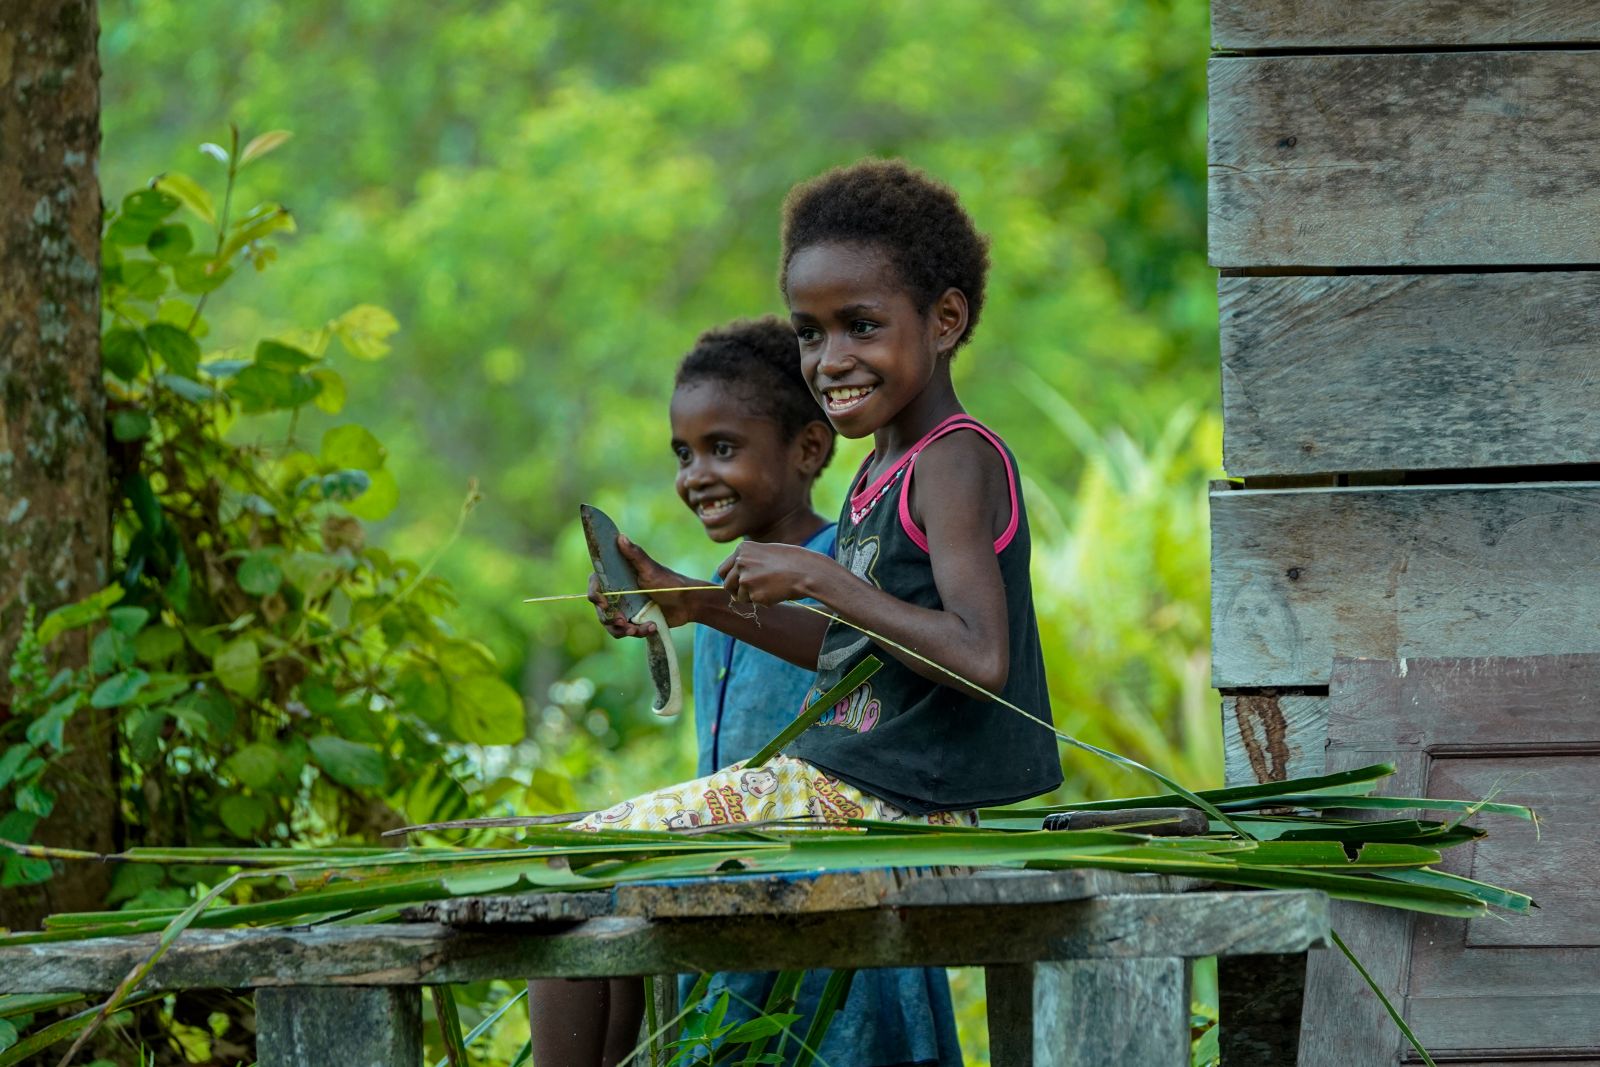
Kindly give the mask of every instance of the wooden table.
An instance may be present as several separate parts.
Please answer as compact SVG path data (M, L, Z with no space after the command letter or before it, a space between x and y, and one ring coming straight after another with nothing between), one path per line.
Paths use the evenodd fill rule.
M143 989L255 988L260 1067L415 1065L421 1060L420 986L494 979L650 975L730 970L928 965L983 966L987 969L991 1052L995 1067L1186 1067L1189 1061L1189 959L1208 956L1284 956L1322 945L1328 930L1326 897L1318 892L1218 890L1179 880L1096 871L948 873L872 870L797 876L746 875L622 886L606 891L457 899L414 908L400 924L190 931L158 962ZM152 950L155 934L0 948L0 993L107 992Z

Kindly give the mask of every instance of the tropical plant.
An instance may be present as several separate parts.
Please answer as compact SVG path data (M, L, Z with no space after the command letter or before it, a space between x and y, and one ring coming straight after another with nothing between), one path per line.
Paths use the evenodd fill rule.
M115 550L110 584L98 594L29 623L8 671L16 695L10 716L0 720L0 836L24 843L56 802L50 779L69 719L86 706L111 712L118 754L116 780L98 784L119 797L121 838L133 847L324 844L451 812L465 817L530 788L527 779L485 772L481 747L516 743L527 733L523 700L503 678L491 652L452 626L453 592L431 569L368 543L364 523L384 518L399 492L386 447L361 424L342 420L309 435L309 410L329 420L345 403L346 385L332 346L357 363L383 359L397 323L383 308L362 304L314 327L216 345L206 317L228 287L276 262L275 236L295 229L292 214L273 201L238 210L240 173L287 140L279 130L243 143L235 130L227 144L201 147L221 172L219 199L184 173L167 172L125 197L107 213L103 250L104 355ZM130 908L184 905L210 872L177 862L118 870L107 904ZM0 866L0 889L49 879L51 862L12 854ZM52 645L64 632L94 629L86 666L55 669ZM179 1042L182 1020L162 1029L163 1039ZM469 488L456 529L478 499Z

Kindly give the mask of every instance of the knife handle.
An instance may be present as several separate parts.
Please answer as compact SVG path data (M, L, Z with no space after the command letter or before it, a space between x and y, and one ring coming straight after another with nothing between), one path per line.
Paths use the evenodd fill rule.
M678 662L671 633L660 606L652 601L635 614L631 621L636 624L655 623L655 632L646 636L649 666L656 693L652 708L656 715L665 718L674 718L680 713L682 704L681 685Z

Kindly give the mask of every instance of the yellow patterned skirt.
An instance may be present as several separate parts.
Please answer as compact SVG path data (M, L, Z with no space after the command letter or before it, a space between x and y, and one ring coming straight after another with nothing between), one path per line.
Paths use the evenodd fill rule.
M568 827L579 830L692 830L700 827L781 819L809 819L827 827L841 825L849 818L950 826L978 826L977 811L955 811L916 815L831 777L812 764L779 754L759 768L747 769L741 762L705 777L647 793L592 814Z

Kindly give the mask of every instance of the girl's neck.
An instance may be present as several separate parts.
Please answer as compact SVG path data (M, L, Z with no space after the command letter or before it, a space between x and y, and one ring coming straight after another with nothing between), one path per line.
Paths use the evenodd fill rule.
M937 426L951 416L963 413L964 409L955 393L946 360L928 386L914 398L889 422L874 433L873 473L887 469Z
M812 539L828 522L814 510L808 493L806 500L762 530L753 532L747 536L747 540L766 543L804 545Z

